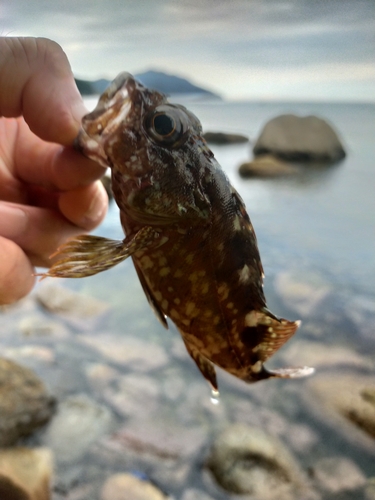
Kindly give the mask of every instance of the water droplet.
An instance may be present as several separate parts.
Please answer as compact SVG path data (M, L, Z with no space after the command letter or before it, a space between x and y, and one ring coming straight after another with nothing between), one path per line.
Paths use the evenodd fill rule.
M212 389L211 393L211 397L210 399L212 403L212 404L217 405L220 403L220 394L218 390Z

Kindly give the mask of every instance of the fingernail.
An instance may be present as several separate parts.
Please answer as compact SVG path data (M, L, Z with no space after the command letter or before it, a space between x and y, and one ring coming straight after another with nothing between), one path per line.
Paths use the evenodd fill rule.
M95 193L92 198L90 205L83 218L85 223L94 224L98 223L103 217L107 209L108 201L108 197L104 188L100 180L95 183L96 188Z
M27 228L27 222L28 218L26 212L17 206L10 203L4 202L0 202L0 235L8 239L15 239L21 234L25 232Z

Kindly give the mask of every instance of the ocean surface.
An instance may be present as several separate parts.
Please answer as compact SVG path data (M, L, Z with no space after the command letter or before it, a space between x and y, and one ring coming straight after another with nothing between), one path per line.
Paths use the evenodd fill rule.
M57 483L68 492L77 484L86 483L89 493L71 498L96 500L98 491L108 475L119 470L139 470L179 500L184 498L184 492L193 487L215 499L231 498L209 479L201 467L210 442L219 431L235 421L261 427L287 444L304 470L308 471L323 457L345 457L366 477L375 476L375 450L373 439L335 420L320 400L314 399L315 380L326 381L375 377L375 104L190 101L181 101L201 119L204 130L240 133L250 137L250 145L212 146L214 154L245 202L256 233L265 272L265 291L269 307L275 314L292 319L302 319L302 326L294 338L269 361L268 366L312 365L316 367L316 375L304 381L270 381L248 386L219 370L220 405L211 405L209 388L190 359L174 326L166 331L153 315L142 290L130 259L99 275L79 280L47 280L38 286L53 282L110 304L110 312L96 323L80 324L61 319L70 334L56 343L53 338L37 337L26 339L33 348L25 355L25 338L16 334L2 337L4 354L30 365L40 375L60 401L73 394L84 392L116 413L117 428L126 438L124 442L103 441L81 459L57 466ZM251 146L268 120L282 113L315 114L331 122L342 139L347 155L343 162L328 168L303 166L299 175L282 179L244 180L238 176L238 166L251 158ZM151 451L165 445L174 451L177 447L182 458L171 464L128 449L134 437L146 448L150 438ZM123 239L116 205L112 202L106 219L94 233L114 239ZM340 498L358 500L358 489ZM20 320L17 311L8 315L8 322ZM51 362L46 361L42 349L50 349ZM42 434L33 443L46 444ZM92 109L95 100L89 98L86 105ZM138 365L136 351L143 345ZM66 479L75 476L76 484Z

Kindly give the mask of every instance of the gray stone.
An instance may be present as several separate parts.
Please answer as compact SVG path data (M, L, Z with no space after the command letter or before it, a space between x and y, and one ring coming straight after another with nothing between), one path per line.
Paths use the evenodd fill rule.
M269 121L264 127L253 148L254 155L259 155L270 154L289 161L301 161L334 163L339 161L345 157L346 153L337 135L332 126L322 119L315 116L300 117L290 114L281 115Z
M372 477L368 479L364 489L364 500L375 500L375 477Z
M236 134L219 132L206 132L204 135L204 139L209 143L219 145L238 144L245 143L249 141L248 137L240 134Z
M1 500L49 500L51 497L50 482L53 468L52 461L52 455L50 450L42 448L33 449L23 448L11 448L7 449L0 449L0 496Z
M101 500L167 500L167 498L158 488L147 481L144 481L130 474L124 473L121 473L110 476L104 484L101 494Z
M335 494L349 490L354 490L362 487L365 485L366 479L364 475L357 465L350 459L343 457L326 457L319 460L312 468L312 474L318 486L327 492Z
M285 446L277 439L258 428L248 426L241 424L234 424L217 437L213 444L206 463L219 484L229 492L240 494L251 494L260 499L288 500L298 498L309 498L305 483L305 478L294 458Z
M202 491L194 488L190 489L189 489L184 492L182 497L181 500L214 500L213 498Z
M36 288L35 293L36 298L41 305L50 312L74 317L85 318L95 317L106 312L109 308L108 304L89 296L68 289L50 281L48 281Z
M328 409L337 413L364 431L370 436L375 437L375 387L374 378L369 376L361 376L354 373L346 373L337 375L329 374L314 378L308 381L308 385L319 397L324 406Z
M113 416L109 409L99 404L84 394L69 397L59 405L58 411L54 419L52 420L43 437L43 443L54 451L56 461L61 463L70 462L74 462L84 455L92 443L111 430L113 422Z
M6 359L0 358L0 446L8 446L15 443L21 437L30 434L38 427L46 423L51 417L54 411L55 405L55 399L49 394L41 380L29 369L21 366L14 362Z
M293 175L299 172L298 168L270 155L262 155L249 162L246 162L240 165L239 170L239 175L244 178L251 178L255 177L264 178L269 178L287 176Z

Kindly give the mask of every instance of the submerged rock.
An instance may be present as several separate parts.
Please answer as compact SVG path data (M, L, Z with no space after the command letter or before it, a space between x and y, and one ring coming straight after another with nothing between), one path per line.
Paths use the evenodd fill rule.
M41 305L50 312L60 314L82 318L95 317L107 311L109 307L107 304L97 299L68 289L51 282L47 282L36 289L36 298Z
M375 437L375 384L373 378L354 374L334 375L330 374L325 376L317 377L307 382L310 387L315 392L327 408L336 412L361 429L374 439Z
M311 468L311 473L318 487L332 494L336 494L350 490L355 490L364 486L366 481L366 479L363 473L353 461L344 457L326 457L321 459Z
M239 175L244 178L261 177L267 178L278 177L293 175L299 172L298 168L270 155L262 155L249 162L246 162L240 165L239 170Z
M90 398L84 394L69 397L59 405L58 413L52 421L43 437L44 444L53 450L56 457L56 461L62 463L71 462L77 460L84 455L92 443L111 430L113 419L110 410Z
M221 145L236 144L245 143L249 141L248 137L238 134L227 133L219 132L206 132L203 137L208 143L212 144Z
M103 487L101 494L101 500L167 500L167 497L154 485L147 481L139 479L133 475L125 473L120 473L109 477Z
M34 449L22 448L0 449L0 496L1 500L48 500L51 498L50 489L50 483L52 472L52 454L48 449L42 448Z
M264 127L252 150L255 156L267 154L271 154L288 161L307 162L315 162L334 163L343 159L346 154L338 136L330 124L324 120L315 116L300 117L290 114L285 114L277 117L269 121Z
M38 427L46 423L51 417L55 408L55 398L49 394L41 380L29 369L21 366L14 362L9 360L0 358L0 446L8 446L14 444L18 439L31 433Z
M236 423L219 435L213 444L206 463L219 484L226 490L232 493L243 494L251 494L259 500L286 500L298 498L310 498L305 485L305 479L297 463L286 447L277 439L258 428Z

